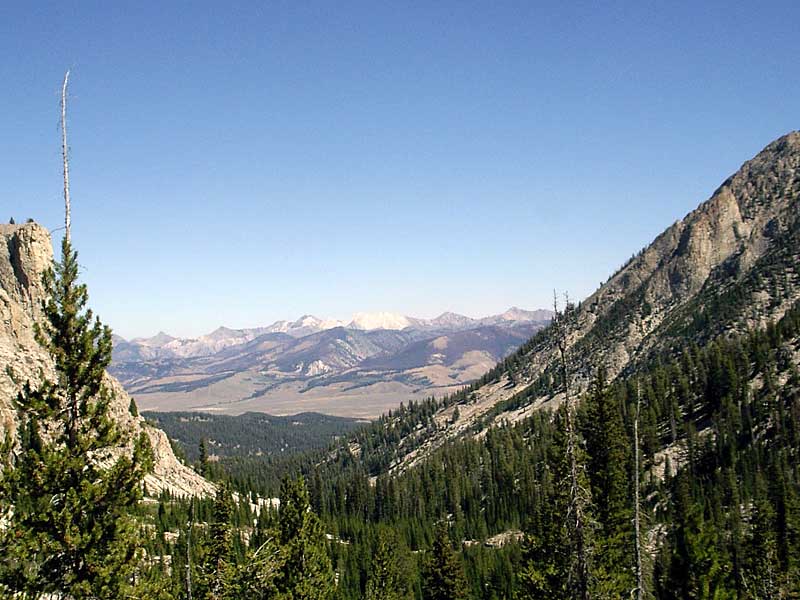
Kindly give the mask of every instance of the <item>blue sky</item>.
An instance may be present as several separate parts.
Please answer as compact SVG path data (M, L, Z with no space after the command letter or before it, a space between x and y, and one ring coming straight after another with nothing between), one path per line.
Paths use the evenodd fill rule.
M478 317L513 306L547 307L554 287L583 298L631 255L705 199L732 172L774 138L800 126L800 3L658 2L603 3L470 2L394 3L198 2L177 3L2 3L0 22L0 219L32 217L53 230L62 224L57 90L65 69L71 67L70 132L74 236L94 309L122 336L148 335L160 330L195 336L222 324L243 328L301 315L348 317L351 312L385 310L430 317L448 309Z

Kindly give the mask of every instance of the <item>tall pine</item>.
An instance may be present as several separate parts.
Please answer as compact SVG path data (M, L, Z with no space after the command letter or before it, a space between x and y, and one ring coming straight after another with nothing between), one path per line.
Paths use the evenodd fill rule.
M462 600L468 598L467 584L462 563L451 547L446 523L440 522L437 526L433 546L424 567L422 575L423 581L423 600Z
M399 538L394 532L388 529L384 529L379 532L366 589L366 600L401 600L409 598L409 592L408 585L409 573L405 571L402 561Z
M584 403L583 432L588 456L587 467L599 529L595 537L594 591L592 596L599 598L613 598L623 596L636 586L632 576L634 549L632 544L631 513L628 472L630 460L629 444L617 398L607 386L605 370L601 368Z
M293 600L324 600L331 597L335 589L333 570L326 546L326 537L319 519L311 510L309 496L303 478L294 479L287 478L282 482L277 533L277 541L281 551L280 566L274 581L280 597Z
M233 501L229 487L223 484L218 487L214 504L212 521L209 527L209 534L202 547L202 561L198 586L198 598L205 600L220 600L231 597L229 593L235 570L231 521L233 510Z
M111 332L86 307L88 296L86 285L78 283L78 257L66 237L62 243L61 260L44 275L45 297L42 322L36 325L36 339L54 361L56 379L26 384L16 400L19 444L6 443L0 502L8 523L0 535L0 585L37 597L48 593L64 594L72 598L121 598L131 583L137 559L137 535L130 513L141 498L143 477L153 462L148 439L143 432L133 443L133 453L122 449L129 440L108 414L114 394L105 381L105 369L110 364L112 347Z

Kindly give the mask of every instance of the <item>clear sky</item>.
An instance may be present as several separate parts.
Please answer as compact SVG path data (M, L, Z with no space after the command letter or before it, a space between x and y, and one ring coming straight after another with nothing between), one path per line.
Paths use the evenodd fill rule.
M122 336L150 335L161 329L180 335L198 335L219 326L254 326L307 313L342 318L356 311L388 310L428 318L448 309L475 316L499 312L514 304L531 309L549 305L553 287L583 298L631 255L705 199L732 172L774 138L800 126L800 2L579 2L370 2L3 2L0 10L0 219L32 217L53 230L62 224L57 91L66 68L72 69L69 111L74 236L94 309Z

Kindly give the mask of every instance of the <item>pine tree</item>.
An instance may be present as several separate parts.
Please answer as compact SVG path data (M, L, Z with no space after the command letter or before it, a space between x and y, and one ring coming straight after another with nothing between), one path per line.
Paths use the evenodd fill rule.
M7 444L2 479L3 513L11 515L0 537L0 581L10 588L36 596L48 593L65 594L72 598L121 598L129 584L137 561L135 529L129 513L141 499L143 477L153 461L149 441L144 432L133 442L133 453L114 451L129 441L109 416L109 407L115 396L104 380L112 349L111 332L86 307L88 296L86 286L78 283L78 257L65 237L60 261L44 275L43 321L36 326L36 339L54 360L56 381L46 379L37 386L28 381L17 399L19 446L14 448Z
M673 545L670 570L667 582L659 596L663 598L690 598L700 600L726 600L735 598L729 579L732 570L726 556L721 552L720 539L721 533L713 523L705 519L703 507L692 498L689 489L688 475L684 473L678 479L675 502L674 529L671 536Z
M232 600L242 598L249 600L273 600L280 597L278 591L276 579L283 565L281 552L273 537L266 537L252 551L248 551L243 565L238 568L229 587L229 596Z
M624 426L616 398L607 387L605 369L600 369L585 402L585 412L583 428L588 458L588 471L596 514L600 529L595 537L596 555L594 570L593 597L620 597L636 586L631 575L634 553L630 541L632 537L629 494L628 469L630 459Z
M206 439L202 438L199 445L199 473L206 478L209 474L209 466L207 444Z
M530 523L523 542L521 568L517 574L517 599L522 600L565 600L573 596L567 585L572 558L571 541L568 536L568 528L563 516L567 511L569 504L569 489L566 484L568 469L565 428L565 409L563 405L555 415L556 423L553 429L554 437L545 465L553 464L555 472L551 473L549 469L545 470L542 486L541 508L534 516L536 521Z
M523 541L521 567L517 574L517 592L516 597L520 600L564 600L570 597L566 589L568 557L563 553L566 543L560 521L560 515L549 514L546 520L545 526L539 535L527 534Z
M763 492L764 485L763 478L759 477L757 484L760 494L755 503L752 518L752 529L749 541L749 549L745 579L745 586L755 600L763 600L781 597L778 590L779 580L779 566L777 542L774 530L775 516L774 510Z
M281 566L275 578L275 584L279 594L288 599L297 600L323 600L331 597L335 589L332 565L326 549L326 537L319 519L310 509L309 497L302 476L295 480L287 478L283 480L280 497L281 502L278 522L277 541L281 551Z
M422 574L423 580L423 600L460 600L468 598L467 585L462 563L451 547L446 523L441 522L437 524L435 537L431 553L426 563Z
M388 530L380 530L371 566L371 570L366 589L366 600L400 600L409 597L408 582L408 574L404 571L399 554L399 541L397 536Z
M233 511L233 502L230 489L227 485L220 485L217 490L213 511L213 519L209 528L209 535L202 547L202 561L197 586L198 592L197 597L203 600L220 600L230 597L230 589L235 567L233 553L233 544L231 522Z

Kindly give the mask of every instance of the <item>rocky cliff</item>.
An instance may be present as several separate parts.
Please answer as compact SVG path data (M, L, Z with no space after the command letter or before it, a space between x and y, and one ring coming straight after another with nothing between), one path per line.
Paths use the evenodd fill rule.
M687 346L777 320L800 298L800 132L793 132L773 142L729 178L702 205L672 225L572 311L569 323L568 345L573 388L584 390L597 368L604 366L612 379L663 353L676 352ZM453 406L443 409L436 417L440 429L411 454L399 458L397 466L406 466L448 438L480 430L499 420L518 420L541 406L556 406L561 397L552 381L556 371L556 347L551 330L542 331L490 374L485 384L470 393L466 402L459 406L459 419L453 422Z
M41 315L41 302L43 297L42 274L52 263L53 257L51 240L48 231L33 222L22 225L0 225L0 426L4 430L15 429L15 413L12 403L25 381L40 381L42 376L53 377L54 367L49 357L34 339L34 323ZM116 395L110 411L123 430L135 435L144 430L150 438L156 457L154 473L147 476L146 485L149 492L154 495L166 489L177 495L206 495L213 492L213 485L179 462L173 453L166 435L160 430L145 423L144 418L132 416L129 411L130 398L115 379L108 375L108 383Z

